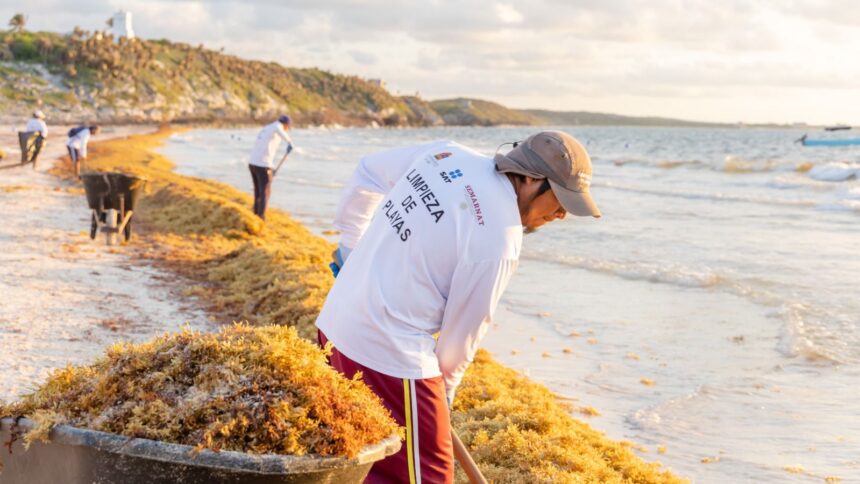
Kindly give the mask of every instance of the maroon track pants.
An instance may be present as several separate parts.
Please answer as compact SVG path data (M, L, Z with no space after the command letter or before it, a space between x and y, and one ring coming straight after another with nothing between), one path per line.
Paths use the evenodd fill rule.
M447 405L444 381L439 377L424 379L404 379L385 375L355 362L333 348L330 360L332 366L347 377L352 378L355 373L360 371L364 382L378 395L397 423L406 428L406 439L399 452L374 464L365 482L375 484L380 483L453 483L454 469L449 410ZM324 347L328 340L320 330L318 336L320 345Z

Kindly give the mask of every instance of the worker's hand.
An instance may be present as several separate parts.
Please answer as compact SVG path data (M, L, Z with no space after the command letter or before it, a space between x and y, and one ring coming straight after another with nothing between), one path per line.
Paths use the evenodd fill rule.
M293 150L293 145L290 143L288 143L286 149L286 154L289 155Z
M332 261L329 265L334 277L337 277L343 264L343 261L339 253L339 249L332 252Z
M336 250L332 252L332 261L329 266L335 278L337 277L351 251L352 250L342 245L340 245Z
M332 258L333 262L330 263L329 266L333 273L334 277L337 277L346 260L351 252L351 249L346 247L340 244L336 250L332 252Z

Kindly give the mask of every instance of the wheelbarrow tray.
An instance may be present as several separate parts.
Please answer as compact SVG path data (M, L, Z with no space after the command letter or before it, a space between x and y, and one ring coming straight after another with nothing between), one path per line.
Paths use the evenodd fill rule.
M259 455L228 451L214 452L207 449L196 453L193 447L119 435L62 425L57 426L50 432L50 443L33 442L26 451L21 438L15 436L34 427L31 420L4 418L0 423L0 484L79 483L162 483L177 484L232 483L255 484L288 483L362 483L373 463L397 452L401 446L399 436L393 435L379 443L367 446L356 458L327 457L315 455L295 456L269 454Z
M128 211L133 210L146 183L145 178L118 172L94 172L80 174L85 190L88 204L91 209L99 211L111 209Z

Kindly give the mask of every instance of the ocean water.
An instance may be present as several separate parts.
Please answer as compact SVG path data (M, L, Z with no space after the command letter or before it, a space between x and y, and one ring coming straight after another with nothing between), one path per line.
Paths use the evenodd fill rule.
M502 361L549 385L555 392L576 397L575 405L598 408L602 415L585 419L614 439L628 439L648 448L640 454L698 482L820 482L833 475L845 482L860 482L860 194L860 147L812 148L792 143L804 133L794 130L602 127L563 127L585 143L594 161L593 194L605 217L598 220L569 217L525 238L521 264L503 300L497 325L484 342ZM297 147L274 182L271 205L284 209L319 234L330 228L340 190L361 156L377 150L438 139L453 139L491 155L501 143L524 139L534 128L432 128L424 129L300 129L291 133ZM224 181L251 191L247 161L257 130L202 129L173 135L162 149L182 173Z

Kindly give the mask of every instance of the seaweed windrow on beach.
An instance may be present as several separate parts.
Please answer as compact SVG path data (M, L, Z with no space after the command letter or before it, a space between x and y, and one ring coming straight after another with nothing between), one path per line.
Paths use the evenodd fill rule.
M185 289L186 295L198 296L212 314L222 315L226 321L248 321L254 324L284 324L296 327L301 335L313 339L317 335L313 323L332 284L332 278L326 267L326 260L333 247L279 210L269 211L266 225L251 211L253 198L225 184L176 174L169 160L146 150L156 145L168 132L95 144L87 169L101 171L122 171L150 179L150 193L141 199L134 221L146 234L146 239L135 247L143 257L160 261L169 269L194 281ZM71 171L67 161L54 169L55 175L68 176Z
M24 439L46 439L52 426L60 423L107 432L193 446L204 449L295 455L313 454L355 457L364 446L381 441L399 429L379 400L360 380L348 380L327 364L325 353L287 326L252 327L235 324L216 333L183 332L165 335L141 344L121 343L109 348L103 357L90 366L71 366L54 371L39 389L4 410L6 414L30 416L38 425Z
M332 245L313 235L278 209L269 209L265 226L251 213L251 197L223 184L177 175L168 160L148 150L168 134L163 133L97 144L93 149L93 169L126 171L150 178L153 193L141 201L139 217L145 229L145 241L136 242L142 256L163 262L169 269L188 278L188 294L197 296L213 313L236 320L247 320L253 324L293 325L304 337L315 338L314 320L333 281L326 265ZM558 402L552 392L494 361L487 353L481 350L465 376L452 412L452 423L487 477L494 482L547 482L642 483L685 482L654 463L646 463L633 452L634 444L613 441L570 416L570 409ZM457 482L468 482L458 469Z
M532 482L645 483L680 483L685 481L662 469L659 463L648 463L634 455L632 443L612 441L582 422L570 417L570 408L558 402L558 398L545 387L532 382L522 375L495 362L486 351L480 350L469 368L458 391L452 414L452 422L486 477L490 482Z

